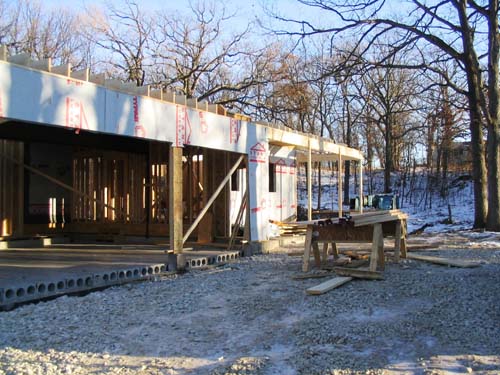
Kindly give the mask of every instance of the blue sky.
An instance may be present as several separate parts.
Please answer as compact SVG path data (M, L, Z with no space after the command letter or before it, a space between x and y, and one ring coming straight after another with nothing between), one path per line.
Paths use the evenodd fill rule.
M263 14L263 7L269 7L277 10L281 13L293 17L301 18L308 14L318 22L318 17L314 16L318 14L318 10L301 5L295 0L235 0L231 1L227 0L215 0L217 4L225 3L227 8L238 12L239 18L249 20L255 19L255 17ZM153 11L160 9L173 9L181 12L189 10L189 0L136 0L140 5L142 10ZM117 0L110 0L106 1L98 0L71 0L71 3L67 0L43 0L41 2L44 7L61 7L83 9L89 5L104 5L108 3L119 4L123 1Z

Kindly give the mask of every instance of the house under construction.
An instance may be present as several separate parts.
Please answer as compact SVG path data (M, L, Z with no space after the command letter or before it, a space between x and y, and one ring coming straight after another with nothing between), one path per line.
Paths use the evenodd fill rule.
M198 102L170 92L156 91L147 86L137 87L90 74L89 70L71 71L71 66L51 66L51 60L33 61L26 55L7 56L6 47L1 47L0 52L0 233L4 240L40 236L72 236L77 239L103 235L150 237L164 236L169 238L171 250L176 254L182 254L187 240L208 244L218 238L229 239L237 234L244 237L250 246L256 246L269 239L269 220L284 220L296 214L297 202L297 166L299 162L308 163L309 213L311 192L311 163L318 160L337 161L340 169L343 160L363 160L360 151L321 138L272 125L256 123L244 116L227 113L221 106Z

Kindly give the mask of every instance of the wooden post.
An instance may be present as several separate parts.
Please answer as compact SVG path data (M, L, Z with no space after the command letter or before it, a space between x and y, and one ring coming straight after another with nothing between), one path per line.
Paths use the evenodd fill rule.
M24 233L24 192L24 169L22 165L18 164L18 167L16 172L17 176L16 186L17 192L17 202L16 206L17 212L17 219L15 225L15 234L21 237ZM18 141L17 146L17 154L15 157L19 160L24 160L24 143Z
M212 190L212 181L213 173L206 173L213 170L212 167L213 152L207 149L203 149L202 166L203 164L203 172L200 178L202 185L202 195L198 211L198 215L205 206L208 200L208 195ZM198 226L198 243L208 243L213 241L213 215L210 209L205 215Z
M248 158L246 159L245 172L245 182L247 195L246 196L246 205L247 209L245 211L246 215L245 219L244 232L244 240L246 241L250 241L250 234L251 230L250 225L250 196L249 171L249 167Z
M148 239L150 235L150 226L152 217L152 207L151 202L152 182L151 174L152 158L152 143L148 141L148 150L146 160L145 182L145 186L141 186L141 194L143 194L144 199L146 226L145 231L145 235ZM141 201L140 207L142 207L142 199ZM135 183L139 184L139 180ZM142 184L142 179L140 181Z
M169 150L169 184L170 188L169 193L169 225L170 245L170 249L174 251L174 254L181 254L183 247L183 215L182 178L182 148L172 146Z
M308 149L307 170L307 183L308 205L308 220L311 221L312 219L312 159L311 146L311 142L309 138L308 145Z
M338 159L338 216L340 219L343 215L343 206L342 202L343 198L343 191L342 193L343 187L342 181L343 179L343 172L342 157L340 153L339 152Z
M382 223L375 223L373 226L373 231L372 248L370 260L370 265L369 267L370 271L376 271L378 267L383 270L385 266L384 254L383 243L383 238Z
M362 160L360 160L358 161L359 165L359 208L359 212L362 213L363 213L363 204L364 200L363 193L363 169Z

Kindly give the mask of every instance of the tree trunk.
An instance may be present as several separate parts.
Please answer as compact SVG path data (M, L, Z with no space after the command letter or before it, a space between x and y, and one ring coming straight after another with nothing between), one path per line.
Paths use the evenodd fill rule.
M469 96L470 114L471 119L470 123L471 141L472 163L474 186L474 228L485 228L487 209L486 175L486 169L484 153L485 149L483 139L483 134L480 111L478 101L474 105L474 100Z
M489 0L488 28L489 32L489 46L488 67L488 84L489 106L487 146L488 170L488 212L487 216L486 229L494 231L500 231L500 193L499 189L500 147L500 130L499 121L500 99L499 74L500 40L500 35L498 31L499 24L498 19L498 0Z
M467 5L465 1L457 3L458 13L462 29L463 57L463 61L467 78L471 141L472 163L474 186L474 228L485 228L488 207L486 186L487 186L485 155L485 150L483 136L481 109L481 74L478 57L474 49L473 32L469 24L466 7Z
M392 150L393 150L392 143L392 127L391 120L390 118L386 121L385 142L385 154L384 177L384 193L391 193L391 174L393 167L392 163L393 159Z

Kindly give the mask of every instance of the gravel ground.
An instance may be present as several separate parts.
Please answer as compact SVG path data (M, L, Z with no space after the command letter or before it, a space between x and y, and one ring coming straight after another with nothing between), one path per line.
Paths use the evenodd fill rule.
M482 237L461 235L443 238L424 236L421 241L446 241L447 247L431 254L481 261L481 267L469 269L451 268L410 260L387 264L383 281L353 281L322 296L307 296L304 290L326 279L293 280L292 276L300 273L301 259L281 254L255 256L218 268L169 277L153 282L136 283L89 294L83 297L63 297L48 302L22 306L12 311L0 313L0 374L321 374L438 374L451 373L500 374L500 242ZM467 241L467 249L460 248Z

